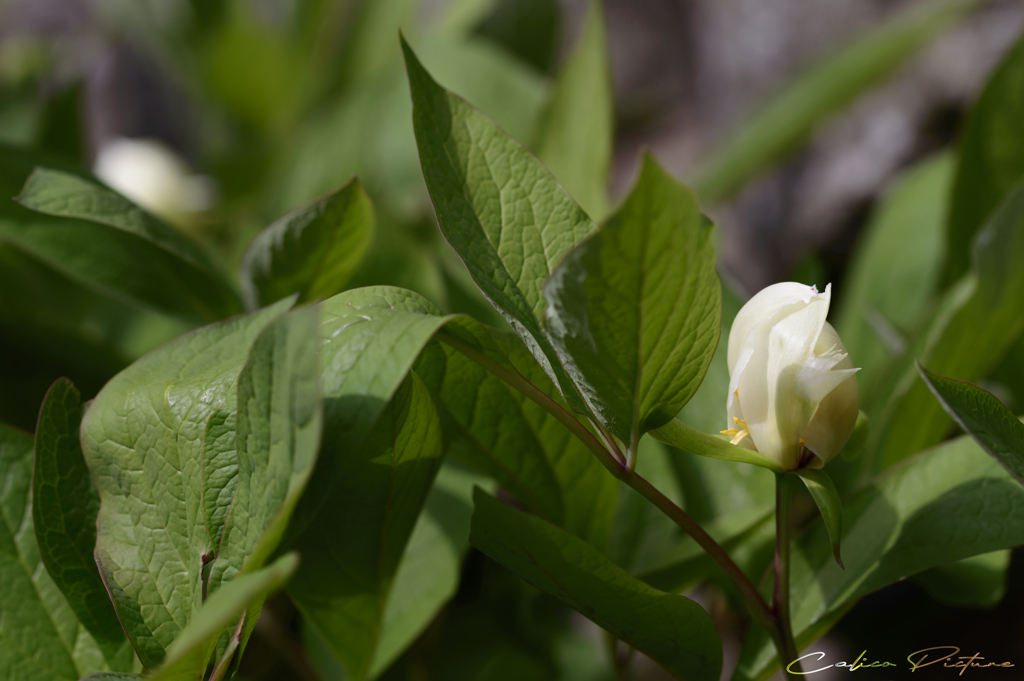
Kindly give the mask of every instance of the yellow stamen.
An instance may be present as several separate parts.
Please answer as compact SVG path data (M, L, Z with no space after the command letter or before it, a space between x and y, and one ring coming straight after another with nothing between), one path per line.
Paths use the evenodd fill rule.
M733 417L734 422L741 428L732 428L725 430L721 430L720 433L731 437L730 443L735 445L738 444L750 434L745 421L740 419L737 417Z

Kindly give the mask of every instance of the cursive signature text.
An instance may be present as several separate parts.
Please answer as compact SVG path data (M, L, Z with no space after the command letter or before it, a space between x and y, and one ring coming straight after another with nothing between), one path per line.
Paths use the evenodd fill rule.
M985 662L985 658L978 653L968 656L959 656L952 660L951 659L961 651L957 646L939 646L920 650L910 654L907 658L911 665L911 672L941 662L944 668L961 670L957 676L962 676L967 669L999 667L1004 668L1015 667L1011 662ZM935 659L928 659L934 655Z

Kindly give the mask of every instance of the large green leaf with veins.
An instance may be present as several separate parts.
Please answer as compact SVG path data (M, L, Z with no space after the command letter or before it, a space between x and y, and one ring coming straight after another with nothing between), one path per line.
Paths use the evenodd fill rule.
M318 200L289 212L260 232L247 249L241 268L243 295L251 309L269 304L293 294L299 294L298 303L324 299L339 293L360 266L373 238L374 222L373 206L358 180L353 178L346 185Z
M216 672L232 663L232 654L241 655L242 631L253 626L259 614L259 607L269 595L283 587L295 572L299 564L299 557L293 552L279 558L271 565L242 575L226 584L209 598L170 646L163 664L151 675L145 678L155 681L202 681L221 634L228 627L232 632L227 649L217 660Z
M600 229L572 250L554 271L543 289L548 305L544 324L566 371L581 390L584 399L597 418L635 454L642 433L669 423L697 390L716 350L720 329L721 289L715 265L710 222L700 213L694 194L667 174L649 155L644 159L640 179L622 206Z
M519 372L486 327L467 317L441 314L437 307L416 293L393 287L380 286L347 291L326 301L322 306L320 333L323 343L322 355L325 414L324 455L318 460L318 469L301 503L290 536L298 537L338 480L341 457L360 446L378 417L432 338L442 330L445 341L456 343L479 358L515 373ZM430 378L426 383L436 387L436 379ZM424 376L432 370L424 368Z
M546 304L542 291L545 280L565 254L595 227L593 223L536 158L468 103L439 86L422 66L408 45L402 42L413 102L413 123L424 176L442 233L465 263L478 287L514 328L556 382L573 410L587 412L575 388L559 366L557 355L541 328L540 319Z
M313 479L296 512L296 518L289 532L289 543L299 537L339 483L347 456L359 449L380 415L408 374L420 353L438 330L455 317L444 315L430 302L413 292L393 287L365 287L344 292L320 304L321 377L324 400L324 427L323 448Z
M555 388L516 336L496 334L467 318L446 316L419 295L391 287L373 287L345 292L323 303L320 333L323 343L325 414L324 449L309 491L302 501L292 545L308 557L302 575L289 589L317 633L354 677L378 674L435 610L439 600L426 601L416 609L416 619L400 622L388 615L399 597L388 598L391 583L399 584L405 562L399 560L427 494L442 447L455 454L468 437L457 419L477 438L496 448L523 485L514 489L528 499L539 496L558 509L560 520L567 501L576 530L597 542L607 531L615 497L608 498L605 479L615 482L549 415L450 347L430 342L437 335L505 368L539 380L546 390ZM430 447L431 439L441 437L428 386L445 408L446 436ZM336 581L338 570L355 577L355 585ZM475 404L473 395L496 394L498 399ZM450 563L450 550L429 564ZM402 484L406 498L399 502L395 485ZM544 471L546 477L528 474L531 469ZM338 540L339 527L344 527L345 541ZM414 555L427 553L421 544ZM475 389L486 382L483 394ZM528 441L533 447L515 446Z
M1024 543L1024 516L1018 512L1024 502L1024 489L970 438L965 436L920 453L883 473L874 483L848 497L843 504L843 538L845 571L832 561L828 529L818 523L797 541L792 552L791 579L796 588L791 595L792 622L801 649L829 629L856 600L872 592L928 568ZM741 658L738 679L766 679L776 667L775 652L768 637L759 630L752 633Z
M57 270L107 293L133 300L166 312L194 319L213 320L241 311L239 298L201 250L173 228L161 222L111 190L65 172L38 168L29 177L18 199L23 206L51 216L75 219L46 219L18 224L0 223L2 237Z
M539 116L531 147L537 156L587 213L595 220L602 220L608 209L608 175L611 163L614 132L613 92L606 31L602 7L598 0L590 0L583 30L578 43L559 70L544 108Z
M382 634L386 609L398 568L441 461L443 451L440 422L430 394L415 373L410 373L360 447L339 458L337 483L296 546L304 559L296 579L289 588L289 593L306 618L341 661L351 679L368 678Z
M553 522L600 548L606 545L614 516L618 484L591 452L547 411L450 346L444 345L425 353L419 372L443 404L449 455L495 480L532 512ZM505 359L518 375L548 395L557 395L556 388L519 338L512 333L485 330L495 348L492 352Z
M632 577L588 544L551 524L506 505L478 489L475 494L471 541L474 546L540 589L558 598L620 639L652 658L677 678L695 681L718 679L721 672L722 658L721 644L711 618L697 603L683 596L659 591Z
M987 452L1003 465L1012 476L1024 486L1024 424L1001 402L989 392L975 385L935 374L918 364L918 369L925 383L950 416Z
M66 379L58 379L48 391L40 411L35 440L32 514L40 558L54 582L63 594L76 617L91 634L107 659L112 661L127 642L97 568L93 552L96 541L96 524L100 499L82 454L79 431L83 408L78 390Z
M123 626L145 667L155 668L163 658L167 647L187 624L203 600L202 568L217 555L224 521L238 482L238 460L235 450L235 413L237 409L237 378L259 333L293 303L289 299L266 309L205 327L183 336L135 362L107 383L86 412L81 427L83 453L102 499L97 524L96 560Z
M73 611L41 562L33 526L32 509L33 441L29 434L0 423L0 480L5 481L0 487L0 592L4 593L0 601L0 678L22 681L73 681L86 674L108 670L103 654L90 634L77 620ZM119 660L121 669L128 669L131 661L130 650L124 650L125 656Z
M237 382L238 407L236 444L238 472L236 488L218 545L216 560L210 572L206 593L212 594L234 580L239 573L246 574L261 568L278 546L298 502L313 472L319 448L322 428L322 406L318 386L320 376L317 353L317 308L299 308L271 322L257 338ZM263 603L257 599L250 603L246 621L237 636L241 655Z

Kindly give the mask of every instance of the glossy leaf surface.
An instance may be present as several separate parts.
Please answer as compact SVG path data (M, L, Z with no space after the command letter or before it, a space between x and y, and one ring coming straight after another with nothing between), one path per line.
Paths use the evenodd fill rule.
M667 174L651 157L646 157L637 184L619 210L596 232L572 250L547 280L544 291L548 304L544 325L568 374L580 388L586 403L606 428L634 451L642 433L668 423L697 390L714 354L720 330L721 290L715 267L710 222L700 213L694 194Z
M403 44L413 103L413 121L424 176L442 233L463 260L478 287L521 336L559 386L570 406L577 411L586 411L574 387L559 366L557 357L539 323L546 305L542 290L545 281L563 256L595 225L535 157L478 111L436 83L424 69L407 44Z
M184 336L137 361L110 381L87 409L81 428L83 452L102 501L97 523L96 560L124 628L145 666L156 668L176 635L186 626L203 599L203 564L217 555L223 528L216 523L223 523L238 484L235 432L239 373L247 360L252 344L267 325L286 311L292 301L283 301L273 307L206 327Z

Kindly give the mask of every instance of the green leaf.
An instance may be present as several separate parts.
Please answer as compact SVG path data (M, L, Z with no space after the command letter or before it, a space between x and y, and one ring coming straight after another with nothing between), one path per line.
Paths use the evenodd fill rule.
M971 246L977 233L984 225L992 213L1024 176L1024 134L1018 124L1024 114L1024 36L1008 52L987 83L970 116L960 146L956 178L952 193L948 227L948 257L945 274L947 283L954 281L967 272L970 266Z
M907 380L902 387L905 392L897 393L877 419L872 415L871 443L879 462L890 464L924 448L940 442L953 423L920 379L911 360L916 357L934 372L968 381L979 381L994 368L1024 330L1024 318L1019 314L1024 305L1024 269L1018 266L1024 259L1024 179L995 212L975 238L972 257L972 274L962 282L965 289L953 288L948 294L954 302L947 323L938 325L925 347L909 350L902 369Z
M424 357L419 372L444 406L447 448L451 456L495 480L532 512L553 522L600 548L605 546L613 519L618 484L589 450L548 412L473 361L446 344ZM545 394L556 395L556 388L519 338L513 334L479 327L484 343L492 345L491 354ZM458 333L461 338L467 337L468 329L454 326L446 329L444 339Z
M1000 462L1015 479L1024 485L1024 424L990 392L971 384L932 373L918 363L917 367L925 383L949 415L987 452Z
M64 597L41 564L33 526L32 509L33 441L29 434L0 423L0 480L5 481L0 488L0 589L4 595L0 602L0 677L20 681L73 681L85 674L108 669L101 652L88 632L79 623Z
M774 476L765 467L765 457L748 460L750 450L740 452L718 433L724 426L729 427L726 409L730 378L726 359L731 326L744 301L726 284L722 288L722 325L720 341L703 382L695 395L680 412L676 419L689 428L680 428L672 421L649 435L671 445L673 441L679 442L684 451L695 456L675 454L670 457L686 501L685 510L699 522L711 521L738 511L742 514L753 508L775 507ZM753 468L743 463L755 463Z
M493 483L472 473L442 465L410 537L393 580L390 593L383 615L380 634L369 676L374 678L387 669L404 650L426 629L445 603L454 596L459 586L462 560L469 547L469 533L472 510L472 491L474 484L493 487Z
M378 226L383 226L390 214L412 223L422 221L424 205L429 199L420 167L412 121L412 104L396 38L398 23L386 27L387 48L395 55L394 63L372 77L355 82L301 125L275 180L269 185L276 188L270 210L279 214L331 191L357 174L378 209ZM541 76L488 40L434 35L421 40L419 55L429 70L516 139L527 139L543 101L544 83ZM393 250L401 244L384 242L383 235L376 240L375 251ZM399 285L398 281L365 282Z
M783 468L757 451L731 444L727 437L703 433L685 424L677 419L673 419L663 426L650 432L654 438L684 452L701 456L735 462L751 464L780 473L786 472Z
M0 309L0 351L6 356L20 358L0 371L0 381L5 387L0 396L0 419L28 430L35 429L39 405L55 377L68 376L86 394L94 395L113 375L143 353L188 330L189 323L100 293L50 267L19 248L3 235L18 232L32 223L58 221L25 208L14 201L5 199L0 202L0 276L0 291L4 292ZM33 169L40 163L60 165L53 157L37 152L7 148L0 145L0 197L10 197L19 192Z
M682 494L682 507L716 539L745 570L744 560L756 566L763 548L774 544L773 514L775 505L773 463L756 453L730 444L728 439L716 434L725 424L729 379L726 356L731 325L743 302L728 285L723 285L721 338L703 382L695 395L674 420L648 434L668 444L677 443L666 454ZM717 567L689 535L682 535L672 544L663 543L634 573L657 588L677 592L716 572ZM752 567L751 578L756 580L760 578L761 567Z
M393 287L380 286L350 290L333 297L320 305L321 382L324 398L324 430L323 445L314 476L300 503L290 530L288 543L299 537L340 482L341 470L346 456L360 448L385 407L394 396L421 352L437 331L454 318L444 315L430 302L413 292Z
M791 604L793 623L798 645L801 649L830 628L857 599L906 577L935 566L1024 543L1024 517L1016 511L1024 502L1024 489L968 437L962 437L916 455L885 471L871 484L850 496L843 504L845 571L831 561L828 528L817 523L794 544L790 576L793 584L807 587L793 590ZM766 634L753 632L741 658L738 679L765 679L777 665L774 649Z
M274 320L257 337L237 381L238 409L236 442L238 470L236 490L226 517L215 562L210 572L208 592L212 593L240 572L248 573L261 568L278 546L295 508L313 472L321 440L323 414L318 385L320 377L317 353L318 308L299 308ZM240 649L244 648L263 602L253 602L246 627L240 638Z
M241 575L225 585L210 597L169 647L163 665L147 678L152 681L199 681L203 678L219 637L226 627L234 627L233 642L239 638L243 623L250 628L255 624L254 618L258 617L259 607L269 595L283 587L291 578L299 566L299 556L293 552L281 557L269 566ZM221 661L226 664L230 661L230 654ZM236 650L233 645L228 651Z
M913 581L922 588L936 601L959 608L971 608L990 609L996 607L1002 600L1007 590L1007 574L1010 564L1012 551L1008 549L979 555L935 567L914 576Z
M297 293L299 303L330 297L340 292L361 264L373 238L374 217L372 204L358 180L353 178L342 188L308 205L292 210L267 227L253 240L244 257L241 268L243 295L250 308L257 308Z
M824 470L817 470L804 468L792 472L800 477L817 505L824 523L828 531L833 556L840 567L845 569L841 556L841 546L843 527L843 515L841 499L834 483Z
M954 167L952 156L943 152L916 165L891 186L879 208L874 211L850 261L850 270L844 283L835 326L850 356L861 370L858 375L862 395L868 399L888 359L899 354L907 345L907 339L937 293L945 249L945 228L948 204L946 198L951 187Z
M946 0L912 8L859 37L797 79L767 103L748 123L726 138L727 142L708 159L699 170L694 185L701 200L708 204L725 200L747 181L806 142L823 121L847 106L863 93L890 77L913 56L980 3L973 0Z
M471 539L473 545L535 586L554 596L659 663L676 678L718 680L722 663L721 643L711 619L700 606L685 597L659 591L628 575L591 546L550 524L509 507L479 489L475 494Z
M548 73L551 69L555 58L560 36L560 9L557 0L463 0L459 16L453 16L457 10L448 10L447 26L472 24L473 14L479 15L485 13L493 5L493 10L479 22L473 30L474 34L491 40L541 73ZM451 3L457 8L460 3Z
M38 168L29 177L17 200L26 207L44 214L75 220L45 220L15 225L0 223L2 237L55 269L105 292L183 317L216 320L241 310L238 297L197 246L172 228L150 216L121 196L101 186L64 172Z
M206 512L214 504L230 505L237 483L234 426L228 425L237 409L237 378L259 333L293 303L289 299L266 309L196 330L143 357L112 379L95 398L83 417L81 431L82 450L102 501L97 522L96 560L125 631L146 668L158 667L168 647L202 603L202 566L217 555L223 527L206 525L207 518L224 518L224 514Z
M566 371L580 388L585 401L599 420L635 454L641 434L670 422L698 388L713 357L720 332L721 288L715 268L710 222L700 214L694 194L663 171L650 156L646 156L638 183L620 209L600 229L570 252L552 274L543 291L549 303L544 324Z
M385 409L361 447L348 453L338 464L338 482L296 546L304 558L297 578L289 588L289 593L306 618L342 662L350 679L368 679L380 639L391 589L404 552L440 464L443 452L440 422L429 393L415 373L410 373L402 388Z
M529 346L575 411L587 412L574 387L560 367L555 352L538 322L546 305L542 291L543 284L562 257L595 226L535 157L462 99L441 88L424 69L407 44L402 41L413 102L413 122L423 173L442 233L464 261L478 287Z
M68 379L58 379L49 390L40 410L35 439L34 473L32 483L32 515L40 559L56 586L60 589L78 620L92 636L108 661L112 663L127 641L99 574L93 554L96 541L96 522L100 500L82 453L79 436L82 408L79 392Z
M437 599L419 607L419 621L389 621L388 614L399 596L388 598L389 582L399 583L404 563L398 561L429 487L433 461L441 452L428 449L429 437L416 431L433 422L422 413L433 409L419 384L419 372L425 372L425 382L455 399L451 406L458 409L466 396L472 408L473 381L490 381L488 389L508 396L500 404L524 431L538 434L551 453L540 444L533 450L540 463L550 468L551 494L568 499L578 531L600 536L606 502L591 486L607 477L589 453L573 445L569 434L543 411L460 355L429 342L443 325L446 337L457 339L505 366L515 367L503 353L510 352L539 380L548 380L526 349L513 336L511 350L492 338L484 328L468 319L442 316L432 304L413 293L385 286L344 292L324 303L320 334L324 339L324 384L327 414L324 450L312 486L302 502L304 524L295 544L308 557L303 575L290 589L316 630L355 677L377 674L437 608ZM405 463L395 470L395 482L407 476L408 496L398 508L387 497L390 465L381 467L379 459L387 460L397 420L409 429L410 444L395 450ZM360 591L336 580L337 568L348 574L362 574ZM382 407L394 398L390 421L378 422L376 435L370 435L368 426L380 417ZM393 396L415 363L417 373L401 398ZM338 541L338 526L345 526L346 541ZM380 474L388 477L379 486L369 482ZM405 399L421 407L402 411ZM500 432L518 437L521 433L499 426ZM501 442L502 451L511 456L515 449ZM367 518L367 523L349 523L352 517ZM536 493L536 480L529 480L529 493ZM381 557L381 536L388 551ZM487 430L492 425L472 424Z
M486 479L446 463L441 466L422 512L418 518L395 575L383 616L380 633L369 677L376 678L387 669L402 665L400 654L423 633L458 588L463 557L469 546L469 530L472 511L472 490L475 484L493 487ZM304 621L302 633L307 652L320 677L326 681L341 681L348 677L343 667L315 627ZM393 671L389 671L383 678L393 678Z
M603 219L608 210L608 175L611 163L614 128L612 80L603 10L599 0L590 0L581 37L557 74L547 101L537 122L531 147L537 156L586 212L595 220Z

